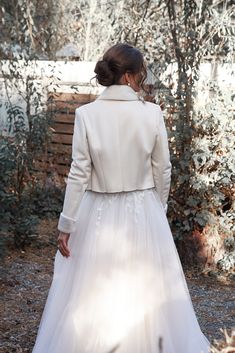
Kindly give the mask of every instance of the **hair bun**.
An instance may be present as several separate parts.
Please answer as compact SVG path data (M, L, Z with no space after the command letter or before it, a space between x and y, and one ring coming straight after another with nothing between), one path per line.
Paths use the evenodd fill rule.
M105 60L101 60L96 63L96 64L94 72L96 73L96 78L99 84L103 85L104 86L110 86L113 84L115 77L114 73L110 68L108 62Z

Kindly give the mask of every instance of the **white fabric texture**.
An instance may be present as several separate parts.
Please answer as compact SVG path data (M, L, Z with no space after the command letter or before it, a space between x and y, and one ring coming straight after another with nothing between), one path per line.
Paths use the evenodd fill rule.
M209 353L209 341L202 332L196 317L179 257L161 200L155 188L115 193L103 193L86 190L81 200L74 229L69 238L70 258L64 258L58 250L55 257L53 279L43 313L33 353L107 353L116 347L112 352L121 353L159 353L162 345L162 353Z
M158 105L140 100L137 94L131 87L124 85L113 85L106 88L95 101L80 107L76 110L75 117L72 154L73 160L68 177L63 208L59 219L58 230L69 233L74 230L74 225L77 220L77 211L85 189L100 192L114 192L140 190L155 187L159 195L165 211L167 211L167 202L169 193L171 177L171 166L167 133L162 112Z

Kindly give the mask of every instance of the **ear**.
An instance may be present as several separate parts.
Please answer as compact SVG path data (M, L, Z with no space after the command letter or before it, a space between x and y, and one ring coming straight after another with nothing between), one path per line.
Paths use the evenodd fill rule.
M130 75L127 71L124 75L126 83L130 82Z

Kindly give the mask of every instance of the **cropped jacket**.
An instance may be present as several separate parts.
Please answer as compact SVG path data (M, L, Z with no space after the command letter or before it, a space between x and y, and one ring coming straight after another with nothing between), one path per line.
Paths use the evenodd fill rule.
M112 193L125 191L140 190L155 187L162 205L166 213L171 180L171 166L167 133L162 112L159 105L145 101L128 85L113 85L108 87L93 101L76 109L72 147L72 161L67 180L63 208L59 218L58 229L69 234L74 230L77 220L78 209L85 191L90 190L103 193Z

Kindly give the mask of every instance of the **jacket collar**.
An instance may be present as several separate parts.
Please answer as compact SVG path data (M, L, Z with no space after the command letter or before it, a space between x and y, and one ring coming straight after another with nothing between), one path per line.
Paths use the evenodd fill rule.
M138 95L130 86L126 85L119 85L115 84L117 85L112 85L105 88L103 92L97 97L97 99L110 100L122 100L126 101L131 100L141 100L141 99Z

